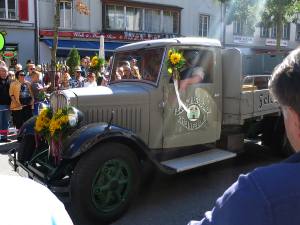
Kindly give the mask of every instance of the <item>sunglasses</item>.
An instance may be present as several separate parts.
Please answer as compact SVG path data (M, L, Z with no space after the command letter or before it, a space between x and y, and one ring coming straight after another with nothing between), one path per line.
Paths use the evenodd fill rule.
M35 70L35 68L29 68L29 70Z

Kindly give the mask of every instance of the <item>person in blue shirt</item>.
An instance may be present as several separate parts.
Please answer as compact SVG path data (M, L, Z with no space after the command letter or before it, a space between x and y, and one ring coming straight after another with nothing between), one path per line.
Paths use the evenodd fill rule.
M300 225L300 87L300 47L290 53L281 64L276 67L269 83L269 87L273 98L280 104L282 111L286 130L286 134L295 153L283 162L260 168L258 168L251 172L245 175L241 175L235 183L225 191L222 196L218 198L212 211L206 212L202 221L190 221L189 225Z

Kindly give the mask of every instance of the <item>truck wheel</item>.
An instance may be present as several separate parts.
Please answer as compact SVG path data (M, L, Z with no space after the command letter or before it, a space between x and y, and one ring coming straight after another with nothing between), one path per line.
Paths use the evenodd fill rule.
M34 152L35 148L35 139L33 135L25 135L22 139L17 149L17 153L18 151L17 157L18 161L24 162L25 161L29 161L31 158Z
M104 143L93 148L80 159L75 168L71 180L71 208L75 221L81 222L77 224L85 224L94 221L101 222L110 222L120 217L127 209L137 193L140 185L140 167L136 156L126 145L115 143Z
M286 135L286 134L285 132L283 139L283 145L281 150L281 154L286 157L287 157L293 154L294 152L295 154L295 152L288 139Z
M284 123L282 115L281 117L275 118L270 117L263 121L262 126L262 143L266 146L268 146L271 150L280 155L285 156L290 156L293 152L293 150L290 144L285 132L285 128Z

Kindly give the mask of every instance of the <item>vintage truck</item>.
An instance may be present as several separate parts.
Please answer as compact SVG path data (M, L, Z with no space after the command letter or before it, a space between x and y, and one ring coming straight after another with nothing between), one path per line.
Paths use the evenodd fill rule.
M55 164L48 153L48 147L46 143L36 148L34 128L35 118L28 120L18 133L19 147L10 152L9 161L13 168L21 174L44 184L63 200L68 201L76 221L84 221L84 224L93 223L97 224L113 221L122 215L137 194L143 173L143 168L151 165L168 174L174 174L234 157L243 149L244 138L261 138L263 143L275 146L276 150L284 149L285 137L281 114L277 103L272 100L268 88L271 69L267 73L261 69L255 72L255 68L263 68L260 60L255 59L236 48L222 49L220 41L211 39L186 37L138 42L120 47L115 51L111 68L109 85L90 88L80 88L58 91L52 94L50 99L51 107L55 110L72 105L82 112L83 118L78 114L80 125L64 142L60 162ZM184 53L191 52L197 54L196 63L205 75L200 83L191 83L183 88L179 80L179 97L187 109L179 106L173 80L168 73L166 63L168 52L172 47ZM123 65L128 68L128 61L135 59L141 77L117 77L117 73ZM249 60L257 63L251 67L246 62ZM251 74L245 72L245 68L254 69ZM263 55L267 58L273 56Z

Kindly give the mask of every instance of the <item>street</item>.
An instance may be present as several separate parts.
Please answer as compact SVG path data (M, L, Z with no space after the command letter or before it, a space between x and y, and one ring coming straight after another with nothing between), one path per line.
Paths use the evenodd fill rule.
M136 200L128 211L117 221L111 224L116 225L180 225L187 224L190 219L200 220L205 211L211 209L217 197L221 195L227 187L235 181L240 173L246 173L256 167L266 165L283 159L271 153L266 149L258 145L252 144L245 144L246 152L234 159L211 165L173 176L169 176L158 173L151 177L152 181L150 180L144 183ZM0 174L3 174L16 175L9 166L7 162L7 155L0 155Z
M247 144L246 147L247 152L237 158L201 168L191 171L173 176L157 175L150 184L144 185L136 201L127 213L120 219L112 224L117 225L124 225L135 224L150 225L154 224L159 225L180 225L187 224L189 220L197 220L201 219L204 212L212 208L217 197L221 195L226 189L230 185L236 180L239 174L246 173L259 166L265 165L282 160L282 158L269 153L268 150L256 145L251 144Z

